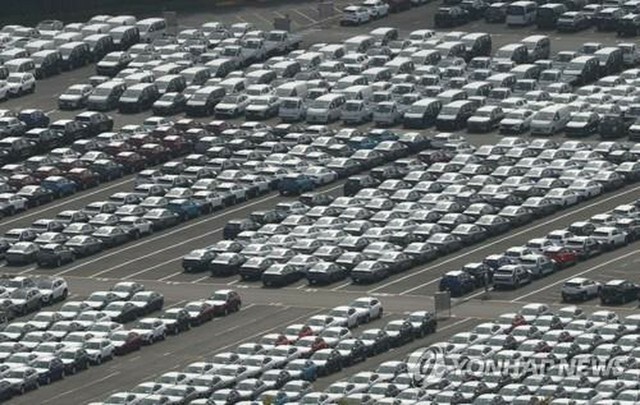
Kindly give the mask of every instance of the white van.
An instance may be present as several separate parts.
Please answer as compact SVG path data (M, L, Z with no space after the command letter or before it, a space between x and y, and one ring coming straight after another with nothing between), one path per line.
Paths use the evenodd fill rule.
M5 62L4 66L8 69L9 73L23 73L27 72L30 73L35 74L35 62L30 58L18 58Z
M306 122L310 124L328 124L340 118L343 106L346 101L345 95L340 94L326 94L314 100L307 110Z
M369 102L373 94L373 90L371 86L365 85L355 85L349 87L345 89L341 92L347 100L360 100L366 103Z
M299 121L304 119L306 115L306 105L302 98L298 97L282 97L281 102L279 107L278 116L282 121L287 122L292 122Z
M288 82L281 85L276 88L276 95L279 97L295 97L304 99L307 95L307 86L306 82L302 81L291 81L293 82Z
M535 22L537 11L537 4L532 1L517 1L507 6L506 20L507 26L524 26L533 24Z
M143 42L152 42L154 39L162 37L166 33L167 27L166 21L162 18L150 18L141 20L136 23L140 33L140 40Z
M532 119L530 126L532 135L552 135L563 130L565 126L571 117L571 112L569 107L563 104L558 105L554 105L546 107L535 113Z

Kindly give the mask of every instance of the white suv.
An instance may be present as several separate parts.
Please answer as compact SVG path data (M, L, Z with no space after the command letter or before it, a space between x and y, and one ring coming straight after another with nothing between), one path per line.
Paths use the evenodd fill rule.
M8 91L10 96L19 96L26 93L34 93L36 86L36 80L32 73L11 73L7 78L7 83L9 87Z
M577 277L563 283L561 290L562 301L578 300L585 301L592 298L598 297L601 287L601 283L585 278Z

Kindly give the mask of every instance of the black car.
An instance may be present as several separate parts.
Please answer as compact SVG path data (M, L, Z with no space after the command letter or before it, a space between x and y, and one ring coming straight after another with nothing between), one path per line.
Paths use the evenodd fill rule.
M151 108L153 104L160 96L157 86L155 84L147 83L139 83L127 88L122 94L119 100L118 107L120 113L135 113L147 110Z
M103 132L107 132L112 130L114 125L113 118L104 113L95 111L87 111L79 114L75 116L75 120L86 125L87 132L91 135L97 135Z
M161 310L164 304L164 296L158 292L152 291L140 291L133 296L130 301L138 306L143 314L146 314Z
M235 219L229 221L225 226L223 230L223 238L228 240L235 239L237 235L244 231L255 231L260 228L260 224L250 219Z
M626 136L628 128L630 125L630 123L626 122L622 116L618 114L606 114L601 120L598 127L598 131L601 138L605 139L610 138L616 138Z
M406 319L411 325L413 329L413 332L416 337L423 337L428 334L435 333L437 326L437 320L433 313L426 311L417 311L410 313Z
M123 244L127 242L131 239L131 235L123 228L118 226L104 226L99 228L91 235L102 242L105 248L114 247Z
M488 6L488 4L482 0L464 0L460 3L460 7L468 13L468 18L470 21L479 19L483 17L484 13Z
M101 239L88 235L77 235L70 238L66 243L65 241L65 246L69 247L74 253L78 257L82 257L91 255L99 252L104 249L104 243Z
M565 127L565 132L568 137L585 137L597 132L600 122L600 118L598 114L591 112L580 112L573 115Z
M127 301L115 301L108 304L102 311L108 314L112 321L122 323L126 323L135 320L140 316L142 312L139 306Z
M611 280L602 286L600 290L600 300L602 305L620 304L624 304L638 299L638 294L640 290L640 286L639 285L627 280Z
M591 22L588 16L585 12L579 11L569 11L562 14L558 19L556 23L556 29L560 32L574 32L581 31L590 27L591 26Z
M343 192L345 196L354 196L359 191L364 188L374 188L381 184L379 180L369 175L359 175L357 176L352 176L347 179L343 187Z
M182 93L170 92L164 94L157 100L153 103L152 107L152 111L154 115L161 116L166 116L178 114L184 111L186 105L187 99Z
M325 376L342 370L343 366L343 360L341 355L339 351L334 349L322 349L315 352L309 359L317 366L317 372L319 376Z
M168 334L177 334L186 331L190 329L190 325L189 314L185 309L181 308L171 308L164 311L159 317L165 325Z
M640 32L640 15L631 13L624 16L618 20L616 31L618 36L637 36Z
M243 263L238 272L242 280L260 280L263 272L268 268L275 263L272 259L265 257L250 257L247 261Z
M64 365L65 369L65 373L68 375L74 374L81 370L86 370L89 366L89 358L85 350L81 348L77 347L68 347L61 351L58 355L62 361Z
M49 266L58 267L65 263L69 263L75 260L75 255L72 249L67 245L51 243L41 246L37 255L36 261L40 267L45 267Z
M209 270L210 263L216 256L216 252L210 249L205 248L203 249L197 249L190 252L182 258L182 266L185 272L196 272Z
M484 12L484 16L485 22L490 23L505 23L506 19L507 10L509 3L505 2L496 2L491 4L486 8Z
M36 185L29 185L21 188L16 194L27 199L28 200L27 204L31 207L33 207L50 202L54 199L54 195L52 191L43 187Z
M392 346L392 340L389 334L383 329L369 329L364 331L360 334L359 338L364 344L367 350L368 356L372 356L388 351Z
M340 354L342 358L344 366L350 366L357 363L361 361L365 361L368 356L368 351L365 345L362 340L358 339L346 339L339 342L335 348Z
M466 24L469 20L469 16L467 11L458 6L453 6L449 7L440 7L434 15L434 23L436 28L456 27L460 25Z
M413 341L415 337L414 332L413 326L409 321L405 320L396 320L388 322L384 329L389 336L390 337L392 346L397 347Z

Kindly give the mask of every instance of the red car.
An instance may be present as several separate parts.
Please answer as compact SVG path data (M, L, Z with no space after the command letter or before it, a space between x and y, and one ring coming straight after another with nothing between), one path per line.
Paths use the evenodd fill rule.
M189 315L189 321L192 326L197 326L202 324L213 319L215 313L214 308L209 302L203 301L194 301L189 303L185 307L185 309Z
M29 174L15 174L10 177L7 182L8 185L16 189L20 189L25 186L30 185L39 185L40 181L35 177Z
M133 151L125 151L119 153L115 155L114 160L124 166L126 172L132 173L140 171L147 167L147 162L145 158L138 153Z
M157 140L150 135L146 133L141 133L143 134L136 134L131 136L128 140L131 144L137 147L139 147L143 145L143 144L155 142Z
M137 332L122 330L124 331L117 331L110 335L109 339L113 344L115 348L114 352L117 355L124 355L129 353L140 349L143 343L141 336Z
M121 152L127 151L131 151L135 149L133 145L127 142L123 141L112 141L106 145L103 151L113 156L114 156Z
M162 140L162 145L169 149L174 157L186 153L191 149L191 144L185 141L183 137L179 135L167 135Z
M85 189L96 186L100 184L99 175L87 168L74 168L69 170L65 176L69 179L75 182L79 185L80 189Z
M42 180L48 177L55 176L62 176L63 172L58 168L54 166L42 166L40 167L34 171L33 176L41 180Z
M138 153L145 157L147 161L153 164L158 164L168 160L169 155L169 151L163 146L159 144L155 143L147 143L139 147Z
M578 262L578 257L577 252L573 250L565 247L557 246L552 246L554 247L547 248L544 253L548 258L556 262L559 268L563 268L574 265Z
M240 295L236 292L232 290L219 290L214 292L214 293L206 302L213 306L215 315L227 315L232 312L236 312L240 310L242 303Z

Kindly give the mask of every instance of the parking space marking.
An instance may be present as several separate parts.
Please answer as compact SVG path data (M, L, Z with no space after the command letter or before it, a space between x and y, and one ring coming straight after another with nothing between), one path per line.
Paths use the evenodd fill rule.
M115 371L101 378L95 380L88 384L84 384L81 386L61 393L52 397L46 400L41 403L48 403L54 401L58 398L68 395L79 390L84 390L89 386L97 384L113 377L120 374L120 371Z
M628 253L609 260L575 274L552 283L547 284L540 288L516 298L510 301L511 303L515 303L553 287L565 282L573 278L583 276L583 275L607 266L611 264L639 254L638 250L635 250Z
M216 220L231 214L276 198L280 197L278 193L256 200L248 204L243 204L231 210L223 212L217 215L210 217L206 217L200 220L194 222L186 226L179 226L169 232L161 234L151 238L143 240L133 245L126 245L121 248L107 254L79 264L68 269L59 272L54 275L60 276L90 264L100 261L100 260L120 254L124 251L127 251L186 230L210 221ZM146 258L163 251L165 251L211 234L216 232L208 232L207 234L203 234L187 239L163 249L154 251L152 254L145 255L97 273L93 275L95 277L106 273L111 270L125 266L138 260ZM219 231L223 228L219 228L215 231Z
M312 18L298 10L299 9L293 9L292 11L302 17L312 22L312 23L316 23L317 21L317 20Z
M338 291L346 287L351 285L352 284L351 281L349 281L342 284L331 289L331 291Z
M131 274L124 277L125 280L130 279L139 275L156 269L170 263L181 260L181 258L174 258L158 264L141 270L137 272ZM150 257L162 251L169 250L175 246L170 246L172 247L162 249L135 259L134 259L129 262L135 262L141 258L145 258ZM98 274L109 272L118 268L123 267L123 265L119 265L104 270ZM207 235L199 235L190 239L197 239L203 236L209 235L210 233L205 234ZM217 229L211 232L214 233L221 230L221 228L217 228ZM183 272L179 272L176 274L180 274ZM128 262L124 265L129 264Z
M617 193L606 198L581 207L577 209L572 209L565 213L557 217L552 218L532 227L526 227L518 232L509 234L492 242L487 244L483 244L476 248L456 256L449 258L437 264L429 266L421 270L416 271L399 278L380 285L366 292L370 293L374 293L395 284L426 272L483 250L489 247L500 244L514 237L528 233L533 230L552 224L560 219L568 217L580 212L587 210L627 194L640 190L640 185L619 193ZM420 288L434 281L432 279L428 283L424 283L416 287ZM408 291L403 291L407 293L415 290L415 287Z
M190 282L193 284L196 284L200 282L204 281L210 278L210 276L206 276L199 278Z
M424 287L426 287L439 281L439 279L437 278L428 282L421 284L417 286L401 292L399 295L403 295L408 294L415 291L420 289Z
M39 267L36 265L34 265L18 273L18 274L22 275L37 269Z
M173 277L182 273L183 272L179 271L178 272L168 275L157 280L160 281L164 281L169 279ZM128 277L126 278L122 278L124 279L128 279Z
M172 308L177 307L181 305L186 302L188 302L185 300L180 300L168 306L166 306L162 309L166 310Z
M261 20L267 23L267 24L271 24L274 22L263 16L259 13L253 13L252 15Z

